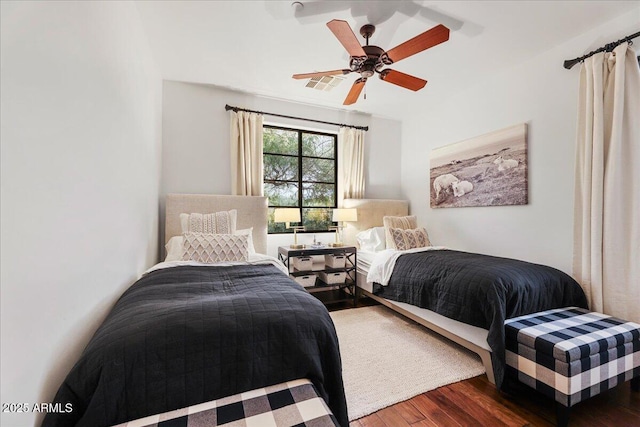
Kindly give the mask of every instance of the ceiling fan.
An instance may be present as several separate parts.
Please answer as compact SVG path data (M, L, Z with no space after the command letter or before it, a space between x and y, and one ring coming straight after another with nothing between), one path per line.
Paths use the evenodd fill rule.
M368 79L378 72L381 80L415 91L420 90L426 85L427 81L389 68L381 69L386 65L390 65L448 40L449 36L449 29L443 25L438 25L411 39L387 51L377 46L369 45L369 39L375 31L375 25L368 24L361 27L360 33L366 40L366 45L361 46L357 38L348 23L342 20L332 20L326 24L350 55L349 68L343 69L293 75L293 79L305 79L322 76L345 75L354 72L359 73L360 77L354 83L343 104L350 105L356 102Z

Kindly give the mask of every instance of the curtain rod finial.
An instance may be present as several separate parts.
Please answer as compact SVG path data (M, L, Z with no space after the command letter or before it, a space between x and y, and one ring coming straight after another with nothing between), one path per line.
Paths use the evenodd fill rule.
M563 65L565 69L570 69L579 62L580 62L580 59L578 58L571 60L565 60L563 64Z

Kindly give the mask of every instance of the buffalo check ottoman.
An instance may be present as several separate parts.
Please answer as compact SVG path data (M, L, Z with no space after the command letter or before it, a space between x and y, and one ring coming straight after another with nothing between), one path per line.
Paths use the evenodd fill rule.
M568 425L569 408L581 401L614 387L620 383L630 380L632 389L638 391L640 384L640 325L603 314L573 307L538 312L505 320L506 346L506 370L508 375L556 400L557 406L558 426Z
M147 417L123 423L113 427L294 427L335 427L340 426L323 399L319 397L313 384L308 379L299 379L288 382L262 388L168 412Z

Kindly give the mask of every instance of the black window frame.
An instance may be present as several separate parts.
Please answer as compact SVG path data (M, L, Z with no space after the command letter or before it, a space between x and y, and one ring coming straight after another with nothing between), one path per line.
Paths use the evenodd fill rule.
M300 210L301 226L303 223L303 209L311 209L315 208L322 209L333 209L337 208L338 194L338 135L334 133L330 133L282 126L269 124L263 124L263 129L267 128L297 133L298 143L298 155L267 152L263 150L263 162L265 155L296 158L298 162L298 180L265 180L263 168L263 183L282 182L288 182L298 184L298 206L275 206L269 203L268 208L296 208ZM303 159L333 160L334 164L334 182L308 181L303 181ZM307 207L303 206L303 184L321 184L334 186L334 196L332 206L315 206ZM333 158L312 156L305 156L302 152L302 138L303 134L311 134L329 137L333 139ZM302 230L297 233L312 233L327 232L330 230ZM270 232L267 234L288 234L294 231L290 230ZM331 222L332 226L337 223Z

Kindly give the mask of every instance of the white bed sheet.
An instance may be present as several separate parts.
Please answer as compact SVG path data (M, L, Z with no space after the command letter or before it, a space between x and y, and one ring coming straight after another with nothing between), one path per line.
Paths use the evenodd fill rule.
M368 251L360 249L357 253L358 260L357 265L357 271L362 274L366 276L369 270L370 270L371 264L376 256L378 252Z

